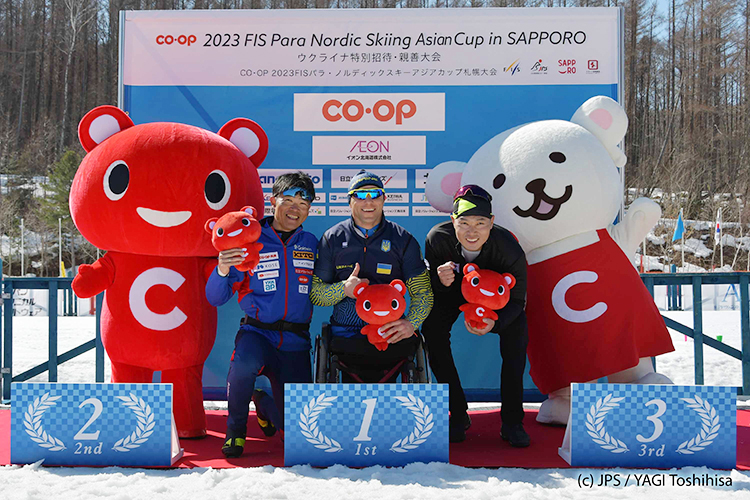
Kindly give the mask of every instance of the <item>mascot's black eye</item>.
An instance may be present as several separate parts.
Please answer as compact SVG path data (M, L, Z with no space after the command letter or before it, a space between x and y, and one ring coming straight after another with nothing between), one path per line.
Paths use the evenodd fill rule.
M503 295L505 292L505 287L502 285L501 284L498 288L498 293L499 295Z
M214 170L207 176L204 187L204 195L209 207L215 210L221 210L227 203L231 194L231 186L227 176L222 170Z
M119 160L114 162L108 167L103 180L105 193L108 198L113 201L117 201L123 197L129 185L129 168L125 162Z
M224 229L222 228L218 228L217 231L217 235L221 237L222 236L224 235Z
M391 306L393 310L397 310L399 306L399 302L395 299L393 299L391 303Z
M366 311L370 311L371 308L371 304L369 300L365 300L363 303L363 309Z
M493 187L496 189L500 189L504 184L506 180L506 176L503 174L499 174L494 178L493 183Z
M250 220L246 218L243 218L242 220L242 224L245 226L249 226L250 224Z
M559 152L554 152L549 155L550 160L555 163L563 163L566 161L566 157L563 153Z
M471 278L470 283L473 287L475 287L479 285L479 278L476 276L475 276Z

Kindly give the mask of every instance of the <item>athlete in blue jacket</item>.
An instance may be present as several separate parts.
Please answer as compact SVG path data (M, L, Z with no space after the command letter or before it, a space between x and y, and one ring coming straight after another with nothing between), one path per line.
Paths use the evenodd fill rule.
M219 264L208 280L206 290L207 299L214 306L224 305L237 291L240 306L246 315L235 338L235 347L230 364L227 385L228 416L226 438L222 450L226 457L239 457L244 449L250 400L255 401L261 426L266 435L272 435L276 427L283 431L283 384L312 382L310 358L309 352L311 347L309 329L312 311L309 293L317 248L317 238L300 227L308 215L311 203L315 196L313 183L308 175L298 171L277 177L270 202L274 207L274 216L262 219L260 261L252 276L246 272L239 272L234 266L242 262L244 249L231 249L219 253ZM272 387L273 400L261 391L254 392L255 381L258 375L267 375Z

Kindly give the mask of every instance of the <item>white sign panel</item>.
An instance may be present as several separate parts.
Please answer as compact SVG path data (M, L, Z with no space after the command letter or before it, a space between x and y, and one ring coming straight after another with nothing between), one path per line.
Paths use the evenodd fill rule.
M442 131L445 127L445 97L443 93L407 93L307 94L296 93L294 97L294 131Z
M284 174L300 170L308 174L311 178L316 189L320 189L323 188L323 169L307 169L303 168L297 169L267 169L261 168L257 170L260 177L262 188L267 189L271 189L277 177Z
M318 87L346 85L353 86L606 84L617 83L619 67L610 58L617 50L617 39L611 35L619 29L616 9L588 9L547 8L543 9L465 9L217 10L124 12L124 85L146 85L297 86Z
M389 188L402 189L407 188L407 170L399 169L366 169L370 172L380 177L387 192ZM361 169L333 169L331 172L331 187L348 189L352 177L358 173Z
M313 136L313 165L322 165L424 165L426 160L426 136Z

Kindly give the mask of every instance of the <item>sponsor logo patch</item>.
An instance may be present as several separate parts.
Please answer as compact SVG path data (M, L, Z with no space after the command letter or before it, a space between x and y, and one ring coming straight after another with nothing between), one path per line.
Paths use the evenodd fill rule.
M312 252L298 251L293 251L293 258L295 259L299 259L314 260L314 255Z
M314 269L314 264L312 260L307 260L293 259L293 265L298 268Z
M308 285L299 285L299 293L306 294L308 294Z
M305 284L309 283L310 279L308 276L302 275L298 277L298 281L303 284Z
M308 275L312 275L313 274L313 270L311 269L305 269L295 268L295 273L300 274Z
M276 280L272 279L267 280L263 281L263 287L265 292L269 292L276 291Z
M278 260L274 260L276 261L260 262L253 271L256 272L260 272L268 270L276 269L280 269L280 265Z
M262 272L258 273L257 274L258 279L262 280L279 277L279 271L270 271L266 272Z
M260 253L259 256L259 261L263 261L277 259L279 258L278 252L271 252L267 253Z

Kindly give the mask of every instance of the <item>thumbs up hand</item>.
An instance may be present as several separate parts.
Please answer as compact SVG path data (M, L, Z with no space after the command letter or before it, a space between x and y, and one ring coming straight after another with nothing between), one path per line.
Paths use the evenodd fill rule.
M348 278L344 282L345 292L346 296L355 299L354 290L359 283L369 283L369 279L360 279L358 276L360 269L359 263L356 263L354 268L352 272Z

